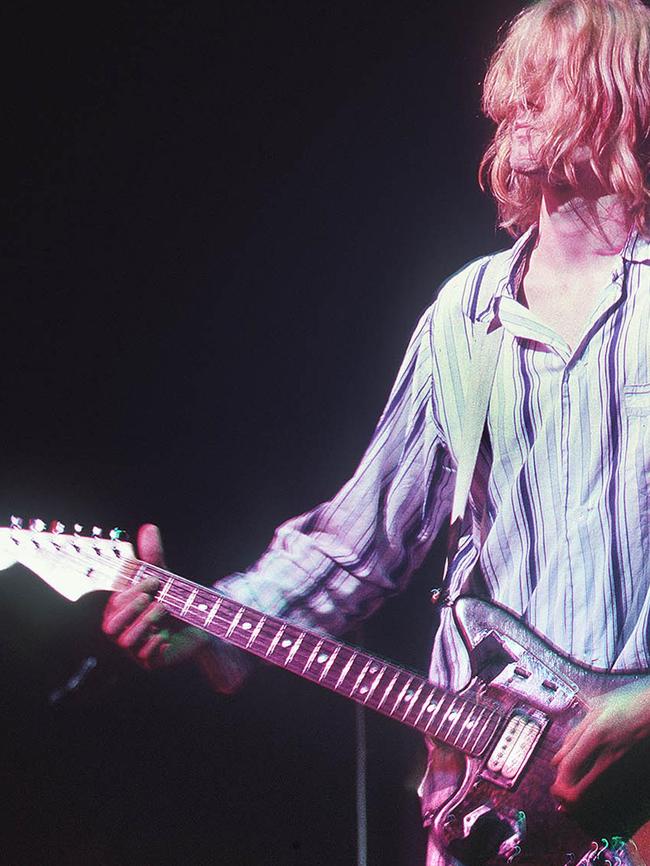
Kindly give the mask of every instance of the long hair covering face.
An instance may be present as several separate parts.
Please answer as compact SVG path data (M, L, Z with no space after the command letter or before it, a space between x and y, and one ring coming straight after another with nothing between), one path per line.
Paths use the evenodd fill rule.
M520 13L510 24L490 63L484 83L483 110L497 125L496 133L483 158L479 172L482 185L488 183L498 203L500 224L516 237L537 221L543 180L556 185L576 187L577 154L587 149L592 170L606 192L618 194L628 207L641 234L649 235L650 191L647 186L650 167L650 10L639 0L538 0ZM511 138L515 118L528 111L539 112L544 124L539 156L543 174L513 172L510 165Z

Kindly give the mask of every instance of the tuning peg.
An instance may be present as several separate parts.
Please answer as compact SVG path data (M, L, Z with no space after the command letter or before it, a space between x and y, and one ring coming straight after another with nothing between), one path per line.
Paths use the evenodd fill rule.
M11 529L22 529L24 524L23 518L13 515L12 514L10 521Z
M92 531L92 536L95 538L101 538L103 534L103 532L102 528L95 526L93 526Z
M54 534L60 534L64 533L65 529L65 525L59 521L56 520L51 522L50 527L50 531Z
M110 531L109 536L111 540L116 541L128 541L128 534L124 531L116 527Z
M80 535L83 531L84 527L80 524L75 522L74 527L74 532L76 535Z
M43 532L46 528L46 523L40 518L36 518L29 521L29 530L36 532Z

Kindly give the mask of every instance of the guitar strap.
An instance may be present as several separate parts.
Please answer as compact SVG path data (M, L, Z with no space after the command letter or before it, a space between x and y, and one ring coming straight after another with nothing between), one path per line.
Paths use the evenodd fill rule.
M450 521L445 569L440 589L434 590L433 597L434 602L450 603L450 567L457 552L472 480L475 472L479 449L487 418L490 398L503 337L503 328L495 316L487 323L475 322L473 349L470 365L470 374L466 383L463 429L463 437L457 457L456 479Z

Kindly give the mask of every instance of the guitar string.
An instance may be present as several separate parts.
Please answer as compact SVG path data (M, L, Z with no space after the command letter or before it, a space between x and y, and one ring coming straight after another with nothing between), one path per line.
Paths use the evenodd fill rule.
M453 693L437 687L421 675L369 654L362 650L340 643L330 636L322 635L289 622L285 623L281 619L267 615L220 595L216 589L202 585L166 571L151 564L128 558L117 557L109 563L99 558L95 550L95 556L85 552L89 539L64 537L58 542L47 535L55 549L49 551L40 546L39 550L47 556L58 559L66 539L75 552L66 551L68 558L81 558L94 572L103 574L114 581L114 577L135 587L145 576L152 576L170 586L161 603L165 607L173 606L177 608L178 618L183 619L180 615L188 600L175 597L172 593L173 587L178 586L196 593L192 603L185 613L185 620L201 628L200 617L192 618L188 615L203 591L209 599L217 596L221 603L211 622L223 627L224 633L228 631L238 612L245 612L264 621L262 627L256 636L255 641L268 640L270 645L285 628L296 632L312 641L319 642L324 646L328 643L336 649L352 652L349 656L341 659L346 664L357 655L364 661L378 663L385 669L382 678L390 682L391 677L395 678L393 694L398 694L405 684L399 682L401 677L406 677L408 683L422 688L423 694L430 688L431 692L427 695L425 700L418 698L400 720L409 725L407 718L415 709L420 709L435 697L435 704L444 704L444 697L452 698ZM274 662L280 667L292 670L288 665L273 657L273 652L265 653L246 646L247 641L239 633L235 639L232 631L226 641L242 649ZM395 717L403 710L401 704L395 704L394 698L386 701L387 708L376 706L369 700L365 700L358 695L347 693L352 699L388 716ZM338 688L340 676L339 670L332 666L325 675L315 677L316 682L334 691L346 694L342 689ZM314 646L302 650L302 643L292 658L302 669L302 676L307 679L311 679L305 670ZM462 696L461 700L470 710L484 706ZM232 610L233 616L224 616L219 613L224 605ZM493 717L502 718L501 714L494 710L490 710L489 722ZM352 688L355 693L362 683L363 679ZM410 726L424 729L424 724L413 724ZM378 688L377 695L381 694L382 688ZM169 611L173 617L175 612ZM393 699L392 709L388 709L391 705ZM305 665L300 664L304 659Z
M400 672L427 681L422 675L400 667L384 659L371 656L362 649L339 643L334 637L303 628L298 623L284 622L279 618L258 611L219 594L218 589L193 582L186 578L171 573L150 564L133 559L117 558L108 563L85 552L83 548L68 556L79 558L95 572L100 573L109 578L115 578L134 586L148 575L164 582L172 581L171 587L162 600L162 605L174 606L179 616L187 600L173 595L175 585L196 592L196 596L187 612L187 621L201 626L206 618L194 613L193 618L190 613L197 603L202 592L211 600L216 597L222 604L211 619L217 626L221 625L227 631L236 613L242 608L253 617L265 620L264 625L256 637L256 641L267 639L272 641L283 626L287 629L295 630L312 641L320 641L342 649L364 655L368 658L379 663L392 673ZM248 639L233 633L229 641L242 648L241 643L246 644ZM41 553L55 558L60 554L60 550L48 551L40 547ZM301 647L294 657L309 655L309 650L303 651ZM231 609L233 615L223 615L222 611L224 607ZM70 541L72 547L76 542Z
M76 558L81 558L95 573L102 573L110 578L110 583L115 583L115 576L121 581L134 586L144 577L153 575L159 581L163 580L169 588L162 601L163 608L167 602L167 610L173 617L175 612L169 611L169 606L174 606L179 617L188 599L176 599L170 590L176 586L195 593L193 605L202 591L210 598L218 596L220 603L217 613L211 620L222 627L222 636L229 630L235 617L245 610L252 615L260 617L263 625L256 637L257 642L261 637L270 641L269 645L287 628L298 631L303 637L346 650L352 649L353 655L346 659L346 663L354 658L355 650L330 638L302 629L297 624L285 623L278 619L265 616L259 612L219 595L217 591L168 572L153 565L128 558L111 560L110 565L104 560L96 558L100 551L98 547L94 548L95 556L85 552L89 542L81 543L82 539L70 539L70 545L74 549ZM337 679L338 670L328 671L325 676L309 677L306 670L312 663L311 655L307 649L302 653L300 646L294 657L301 669L301 675L308 680L314 679L323 686L344 695L385 715L395 718L410 726L444 739L446 732L441 729L451 720L445 717L450 710L451 704L443 714L441 720L429 730L429 725L434 718L439 715L438 709L444 706L444 697L449 697L450 702L454 700L451 693L440 689L419 675L380 659L370 656L362 650L357 650L357 655L368 661L378 662L384 669L381 678L391 683L391 691L393 695L399 695L401 690L410 687L413 682L422 689L425 698L419 698L405 711L400 703L393 697L382 706L386 695L379 699L382 692L381 688L376 691L379 702L362 698L360 693L354 694L361 685L361 681L355 683L351 691L341 689L340 674ZM285 663L273 657L273 653L259 651L252 646L246 647L239 635L233 639L232 631L227 641L264 659L265 658L283 668L293 670ZM473 745L469 745L471 734L467 735L462 747L471 752L480 743L485 729L491 727L491 722L500 716L493 709L489 715L487 721ZM56 551L39 549L48 556L57 558L61 551L62 543L50 539ZM430 720L422 717L424 708L433 699L437 709ZM225 617L217 615L222 606L229 607L234 615ZM469 711L467 715L471 717L471 711L478 705L461 697L462 704L468 706ZM204 627L205 618L199 623L189 615L184 620ZM411 720L407 718L414 710L419 710ZM408 678L405 686L400 680L404 677ZM73 553L68 550L68 556L72 559ZM190 614L192 604L185 613ZM263 634L266 626L267 635ZM118 549L114 545L113 552ZM159 594L165 591L161 589ZM305 664L299 664L304 660Z
M243 614L238 625L250 618L263 623L254 641L267 640L270 647L287 629L298 634L292 638L292 644L301 638L308 638L312 645L303 649L303 641L291 659L301 668L302 675L351 698L389 716L403 715L402 721L407 722L408 715L434 701L435 706L444 705L444 698L458 701L459 696L437 686L422 675L380 658L375 657L360 649L344 644L329 636L316 633L299 625L268 615L220 595L216 589L202 586L183 578L171 576L173 581L169 590L165 595L163 604L172 603L181 611L188 600L172 596L174 585L180 583L184 589L191 587L198 592L192 603L194 607L202 589L208 597L218 596L222 603L212 621L218 621L228 632L239 612ZM349 680L354 683L350 689L339 689L339 684L341 672L340 668L355 660L355 656L359 656L359 664L375 662L383 667L382 680L389 682L395 677L395 684L392 690L393 696L386 703L386 710L381 705L381 688L377 689L375 700L380 702L380 706L355 694L366 678L356 681L361 672L354 671L358 676ZM314 644L321 644L320 652L327 654L323 665L332 657L333 653L344 650L339 665L328 670L324 676L314 675L308 677L305 670L314 650ZM146 563L144 569L140 565L131 579L136 582L138 573L154 571L159 578L169 580L170 574ZM226 640L243 649L253 649L248 646L248 636L236 635L232 632ZM463 696L460 701L469 716L473 710L484 707ZM405 713L401 702L409 700L419 687L424 692ZM400 680L406 679L409 691L397 705L394 695L398 695L406 687ZM258 657L272 659L275 647L272 653L256 651ZM502 716L495 711L490 711L487 722ZM224 601L226 607L230 607L232 615L221 615ZM293 670L276 657L272 660L279 666ZM424 728L425 719L420 719L419 727ZM283 646L289 655L292 648ZM415 713L415 719L422 715Z
M434 704L437 710L439 704L443 706L445 697L450 705L455 696L445 692L422 676L339 642L329 636L317 634L298 625L267 615L220 595L214 589L197 585L183 578L172 578L173 582L163 601L165 608L171 606L179 613L187 603L187 598L173 596L174 584L179 583L186 589L191 586L198 593L191 603L194 607L201 598L201 590L205 591L205 597L212 599L216 594L221 604L212 621L220 625L222 634L229 631L238 614L243 613L238 625L245 623L249 625L251 634L256 633L250 619L257 620L256 626L262 621L262 626L254 637L259 649L254 650L254 655L271 660L278 666L300 674L304 677L391 717L398 717L407 725L409 713L419 722L411 726L424 729L427 718L421 719L421 710L435 698ZM375 662L381 670L382 681L389 682L394 678L393 697L382 707L382 689L378 689L372 701L364 698L360 688L367 677L357 681L361 673L353 669L348 688L342 689L341 669L354 660L359 655L359 665L367 667L371 662ZM292 657L292 666L277 657L275 646L269 654L268 649L286 632L292 632L292 646L301 639L299 647ZM323 664L343 649L341 657L336 659L338 666L333 666L323 675L319 675L317 670L307 671L313 664L315 647L326 655ZM418 686L424 694L407 709L394 698L406 687L399 679L406 680L409 686L409 691L402 701L412 697ZM242 649L252 651L254 644L249 644L250 636L232 632L226 640ZM184 620L202 627L206 617L195 615ZM138 568L131 578L133 583L139 581L139 571L151 572L151 567ZM469 713L479 707L474 702L463 699ZM221 615L223 603L230 608L230 614ZM290 646L285 646L281 645L290 655ZM305 637L310 644L303 648ZM165 571L160 576L170 578ZM376 669L371 676L377 679ZM469 733L464 744L468 746ZM491 713L487 722L496 714Z

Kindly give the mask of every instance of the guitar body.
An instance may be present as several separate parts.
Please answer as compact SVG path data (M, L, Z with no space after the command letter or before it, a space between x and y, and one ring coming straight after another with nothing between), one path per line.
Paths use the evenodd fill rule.
M613 674L588 668L564 656L510 613L479 599L464 598L456 601L454 613L472 660L475 676L462 694L474 696L478 703L496 707L511 720L480 757L468 757L462 785L434 818L433 828L440 841L466 866L502 864L509 861L538 866L576 866L581 863L615 862L616 837L629 838L650 815L650 748L645 745L634 750L615 771L607 772L579 813L572 816L561 810L549 792L556 773L551 761L571 729L584 717L593 698L648 676L644 673Z

